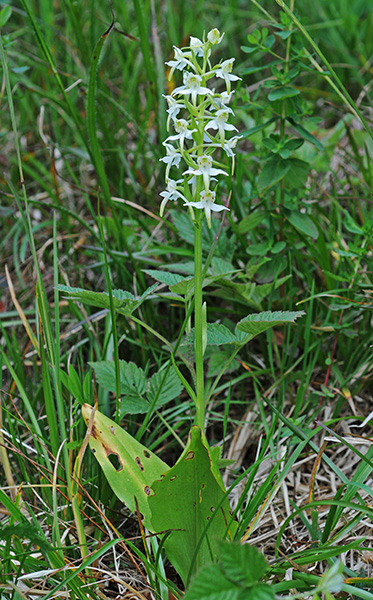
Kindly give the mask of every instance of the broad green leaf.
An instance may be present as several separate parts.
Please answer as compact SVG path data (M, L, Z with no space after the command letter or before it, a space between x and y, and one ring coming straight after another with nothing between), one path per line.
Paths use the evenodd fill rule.
M177 374L172 366L168 371L166 377L164 369L156 373L150 378L147 396L150 405L158 394L157 400L155 406L157 408L179 396L183 389L183 387Z
M243 319L237 324L236 329L250 336L248 341L257 335L270 328L281 325L292 323L298 318L304 315L304 311L267 311L249 315Z
M218 482L212 470L212 459L210 451L199 427L193 426L190 432L187 446L175 465L151 484L152 492L148 499L151 512L151 520L153 531L164 532L172 532L164 539L164 545L168 557L186 584L189 575L217 558L221 542L226 536L228 524L232 536L236 529L236 524L231 522L229 503L221 486ZM214 513L211 525L201 543L195 562L193 564L193 558L204 531ZM219 510L215 514L216 506L222 502Z
M0 28L4 27L7 22L9 19L12 13L12 10L10 6L5 6L0 12Z
M236 343L237 341L235 336L228 328L221 324L215 323L207 323L207 346L211 346ZM185 337L181 345L193 345L195 341L195 331L193 327L192 329Z
M114 493L132 512L136 513L136 499L138 504L139 512L144 518L144 526L154 532L151 522L151 510L149 506L149 500L154 492L151 487L152 483L155 479L160 479L162 474L168 469L168 465L136 440L116 423L96 410L93 416L92 427L89 443L91 449L99 463ZM85 403L82 408L82 415L88 427L93 407Z
M291 225L303 233L317 240L319 234L318 229L309 216L305 214L298 211L292 211L287 214L287 218Z
M265 189L273 185L279 181L285 176L288 171L290 167L290 162L281 158L277 155L274 155L267 160L264 165L258 179L258 188L260 193Z
M310 166L309 163L297 158L289 158L288 161L289 165L289 169L285 177L285 184L289 187L293 188L297 188L303 186L307 180Z
M227 578L239 585L249 586L255 583L264 576L267 566L267 562L263 555L259 552L257 548L248 544L232 543L224 543L221 545L220 558L221 567Z
M268 94L268 100L271 102L287 98L293 97L300 94L299 90L295 88L288 86L283 86L279 88L277 88Z
M240 588L232 583L232 581L228 580L222 572L218 564L212 564L200 570L193 580L185 595L183 596L183 600L238 600Z
M65 293L69 299L78 301L90 305L101 308L110 309L110 300L108 292L96 292L79 288L75 288L60 284L55 287L58 290ZM117 312L126 316L130 316L132 312L138 308L146 298L150 294L157 288L158 284L155 284L148 288L140 297L136 298L132 293L121 290L112 290L114 308Z

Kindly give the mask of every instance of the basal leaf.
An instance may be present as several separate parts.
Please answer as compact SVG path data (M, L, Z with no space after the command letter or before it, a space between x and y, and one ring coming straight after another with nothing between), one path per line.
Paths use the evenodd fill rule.
M175 465L152 483L152 493L149 497L149 502L153 530L160 532L172 532L165 538L164 545L168 557L186 584L189 575L217 558L221 542L225 538L228 524L233 535L237 525L231 522L228 499L224 499L224 491L212 471L212 458L207 444L202 438L202 431L194 425L190 432L188 443L182 455ZM194 555L203 533L213 514L211 524L201 544L195 562ZM221 501L222 503L216 514L215 510Z
M247 341L248 341L260 333L268 329L276 326L294 322L298 317L305 315L304 311L266 311L264 312L249 315L239 322L236 327L237 330L243 332L248 336L250 336Z
M91 449L99 463L114 493L132 512L136 512L136 497L140 513L144 518L144 526L154 532L151 522L151 511L149 505L149 500L154 492L151 487L152 482L157 479L168 469L168 465L140 443L113 421L96 410L93 416L92 427L89 443ZM82 415L88 427L93 407L85 403L82 408Z

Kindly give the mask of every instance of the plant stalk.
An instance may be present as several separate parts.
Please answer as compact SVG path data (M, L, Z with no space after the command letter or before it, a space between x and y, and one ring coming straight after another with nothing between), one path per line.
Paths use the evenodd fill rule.
M202 265L202 213L196 216L194 243L194 297L195 301L194 312L195 338L195 354L196 376L196 411L195 424L204 432L205 411L204 394L203 339L203 295L202 286L203 282ZM197 211L200 213L203 211Z

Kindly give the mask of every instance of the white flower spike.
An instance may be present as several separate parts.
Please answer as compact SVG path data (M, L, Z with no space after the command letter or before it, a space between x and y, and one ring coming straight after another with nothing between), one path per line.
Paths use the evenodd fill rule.
M201 38L190 37L189 47L181 49L174 47L174 59L166 63L170 68L170 78L176 71L183 71L183 85L175 88L170 95L164 96L168 103L167 129L171 127L176 131L163 142L167 154L160 160L166 164L166 190L161 193L162 199L160 211L162 216L168 201L182 199L195 223L200 223L202 218L206 217L207 225L211 228L211 213L230 209L215 201L218 185L217 176L234 174L235 148L240 136L229 137L228 133L239 131L229 121L234 114L228 105L231 101L234 93L231 89L231 83L239 79L232 71L234 59L228 59L214 66L210 61L211 50L222 41L223 36L218 29L214 28ZM183 161L187 164L183 171L183 179L174 180L169 177L173 169L179 169ZM223 159L228 160L231 165L225 169L221 168ZM214 181L214 190L209 189Z

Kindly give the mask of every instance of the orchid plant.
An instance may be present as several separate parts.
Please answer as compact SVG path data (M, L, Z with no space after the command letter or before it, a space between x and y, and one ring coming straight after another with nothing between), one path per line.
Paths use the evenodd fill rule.
M217 29L212 29L203 40L191 36L189 46L181 49L174 46L174 59L167 62L170 78L178 71L183 71L183 85L177 87L167 97L168 128L174 130L163 143L167 154L160 160L165 163L166 190L161 193L161 217L169 201L182 203L187 209L194 226L194 277L188 281L188 301L187 322L194 309L194 327L186 333L194 348L194 364L189 365L193 382L189 383L177 365L177 344L168 342L151 327L132 314L158 286L152 286L139 297L121 289L101 293L58 285L70 298L119 312L157 336L170 351L170 359L165 369L154 374L147 385L144 373L135 364L118 361L120 367L115 370L111 360L93 364L98 382L111 391L121 391L127 412L131 414L147 412L141 431L145 428L151 415L157 407L179 395L182 384L195 405L195 416L185 448L174 466L170 467L118 425L119 417L114 422L86 403L82 406L82 413L88 427L89 444L115 493L141 520L144 527L160 537L168 556L187 587L194 573L204 566L217 560L222 539L234 540L238 525L230 513L227 495L219 469L226 463L220 458L220 447L211 448L206 438L205 408L225 370L219 372L207 395L205 388L204 354L208 344L228 345L232 349L229 364L241 348L255 336L271 327L294 321L302 312L266 312L248 315L237 324L234 333L221 324L207 322L207 307L203 300L203 289L209 258L203 266L202 231L204 220L211 229L213 212L229 211L228 202L219 201L219 177L226 177L234 172L235 147L241 136L229 134L238 130L228 121L234 114L229 105L233 96L232 83L240 79L232 73L234 58L224 60L213 66L211 61L212 49L224 39ZM174 179L170 176L177 170L181 171Z

